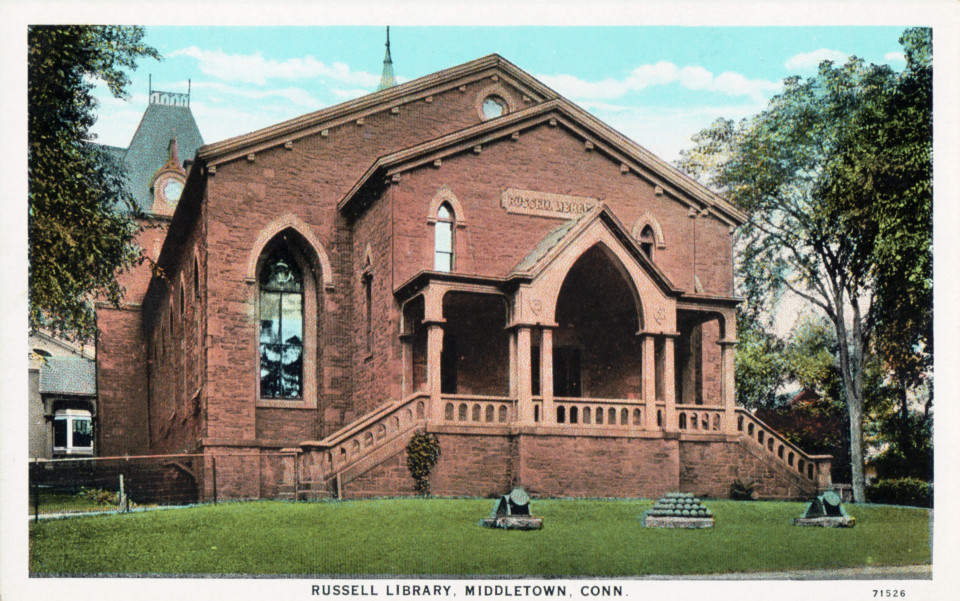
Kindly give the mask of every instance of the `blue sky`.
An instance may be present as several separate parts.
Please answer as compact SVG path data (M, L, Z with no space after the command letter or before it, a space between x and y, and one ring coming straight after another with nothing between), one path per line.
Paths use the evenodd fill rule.
M842 63L850 54L900 70L904 64L898 39L904 27L873 26L781 27L544 27L415 27L391 26L391 46L396 76L402 82L496 52L666 160L676 159L680 149L690 146L689 137L719 117L740 119L759 112L788 76L813 74L819 61L826 58ZM94 129L101 143L126 147L146 106L149 74L155 90L186 91L188 77L192 82L192 108L205 141L209 144L370 93L379 82L384 50L384 27L284 27L147 27L147 41L162 53L164 61L144 60L132 75L130 102L115 100L100 87L100 118Z

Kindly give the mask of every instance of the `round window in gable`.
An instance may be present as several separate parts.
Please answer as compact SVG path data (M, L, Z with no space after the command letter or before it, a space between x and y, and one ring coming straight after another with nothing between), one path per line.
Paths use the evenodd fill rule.
M481 106L481 111L484 119L490 119L502 116L507 113L507 104L503 99L497 96L491 95L484 99Z

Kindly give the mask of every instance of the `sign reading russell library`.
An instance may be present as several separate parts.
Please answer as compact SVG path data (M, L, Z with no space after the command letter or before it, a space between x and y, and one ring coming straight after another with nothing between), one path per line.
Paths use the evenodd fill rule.
M526 214L547 217L566 219L572 218L589 211L597 205L598 200L593 198L508 188L502 192L501 205L509 213Z

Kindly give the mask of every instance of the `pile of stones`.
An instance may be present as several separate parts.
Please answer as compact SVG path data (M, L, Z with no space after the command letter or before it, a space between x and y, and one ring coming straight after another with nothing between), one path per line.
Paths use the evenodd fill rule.
M652 527L681 528L706 528L714 526L714 518L712 512L704 505L700 499L690 493L671 492L658 499L651 509L645 512L642 517L643 526Z

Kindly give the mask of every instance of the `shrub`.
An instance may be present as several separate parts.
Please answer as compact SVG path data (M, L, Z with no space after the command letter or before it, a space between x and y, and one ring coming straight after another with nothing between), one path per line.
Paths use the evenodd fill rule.
M730 486L729 493L730 499L735 500L754 500L755 482L751 480L742 480L738 478L733 481Z
M865 492L868 501L875 503L905 505L924 507L933 507L933 484L914 478L892 479L880 480L867 487Z
M78 495L99 505L115 505L119 503L118 494L112 491L101 489L90 489L82 488L80 494Z
M438 436L418 430L411 438L406 448L407 456L407 466L415 482L415 488L418 493L425 496L430 495L429 477L441 454Z

